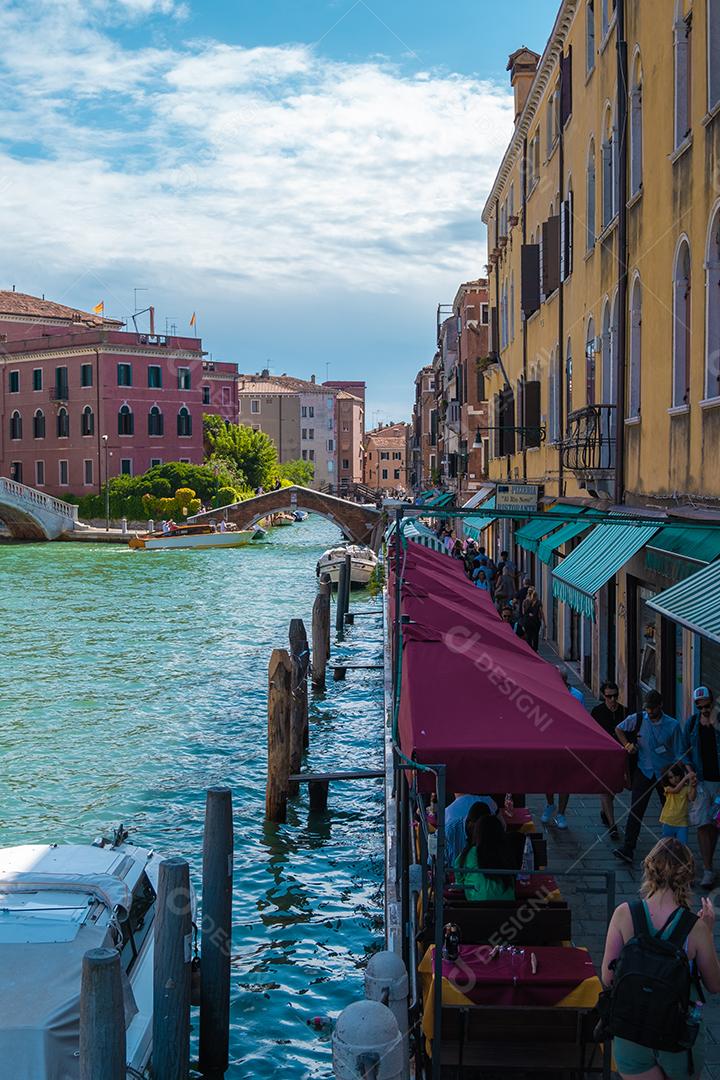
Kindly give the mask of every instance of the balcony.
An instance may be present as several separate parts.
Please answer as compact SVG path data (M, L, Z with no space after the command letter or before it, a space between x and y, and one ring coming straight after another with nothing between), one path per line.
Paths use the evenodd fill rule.
M49 399L52 401L67 402L69 397L67 385L60 384L54 387L51 387L49 391Z
M569 414L567 434L562 441L560 448L564 467L575 474L583 487L593 490L609 492L614 481L615 469L616 406L608 404L593 404Z

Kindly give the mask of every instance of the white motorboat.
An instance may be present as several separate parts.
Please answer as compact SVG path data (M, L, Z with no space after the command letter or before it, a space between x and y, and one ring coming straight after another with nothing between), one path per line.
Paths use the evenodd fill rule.
M308 511L297 509L292 512L293 517L296 522L300 522L306 520L309 515Z
M323 573L329 574L332 585L336 587L339 581L340 567L344 564L346 553L351 555L351 585L358 587L366 587L378 563L378 558L371 548L359 544L345 543L332 548L325 551L318 561L316 571L318 576Z
M160 858L151 850L128 843L122 825L112 840L97 840L95 844L25 845L0 849L0 964L3 974L0 984L0 1058L3 1076L17 1080L73 1080L79 1076L79 1015L82 959L87 950L104 947L120 950L124 986L128 1069L142 1075L152 1053L154 919Z
M129 542L129 547L135 550L188 549L228 548L244 546L253 540L265 536L265 531L257 528L242 530L228 527L226 531L222 531L217 527L209 524L195 525L172 526L168 532L159 531L136 535Z

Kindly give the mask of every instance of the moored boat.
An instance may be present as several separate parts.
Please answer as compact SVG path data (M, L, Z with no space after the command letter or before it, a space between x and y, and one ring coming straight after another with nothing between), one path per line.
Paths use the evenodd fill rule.
M362 587L367 585L378 563L378 558L371 548L359 544L345 543L332 548L325 551L318 561L316 571L318 576L323 573L329 574L332 585L337 587L339 579L340 568L344 563L346 554L350 554L351 560L351 585Z
M296 520L292 514L284 512L279 512L271 515L270 522L273 527L286 527L294 524Z
M129 547L136 550L231 548L243 546L251 541L264 535L264 531L256 528L241 530L229 527L225 532L208 524L172 526L169 532L157 531L134 536L129 542Z
M309 515L307 511L297 509L291 514L296 522L300 522L306 520Z
M83 956L90 948L116 948L120 954L123 975L128 1073L143 1074L151 1056L152 1038L154 923L160 857L149 849L130 844L121 825L112 840L99 840L92 844L33 844L0 849L0 961L5 974L0 987L0 1056L3 1062L3 1074L16 1080L38 1080L47 1076L73 1080L79 1076L80 987Z

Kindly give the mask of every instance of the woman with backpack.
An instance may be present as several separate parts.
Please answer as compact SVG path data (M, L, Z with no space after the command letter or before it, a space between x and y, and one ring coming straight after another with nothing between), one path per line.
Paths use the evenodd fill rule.
M691 886L696 871L691 851L675 837L661 838L645 859L640 901L620 904L614 912L608 930L602 967L602 983L608 987L599 1004L605 1034L613 1035L613 1051L620 1076L637 1080L686 1080L699 1076L702 1068L702 1030L698 1031L704 998L692 969L697 972L709 993L720 993L720 966L712 937L715 917L712 901L704 896L698 916L690 912ZM642 992L652 984L652 994Z

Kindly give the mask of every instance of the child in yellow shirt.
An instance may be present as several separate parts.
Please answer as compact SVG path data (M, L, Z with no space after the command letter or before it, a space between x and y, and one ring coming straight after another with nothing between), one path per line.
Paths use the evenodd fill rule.
M697 788L697 778L694 772L681 762L677 762L666 773L664 790L665 800L660 816L663 837L676 837L681 843L688 844L689 813L689 804L695 799Z

